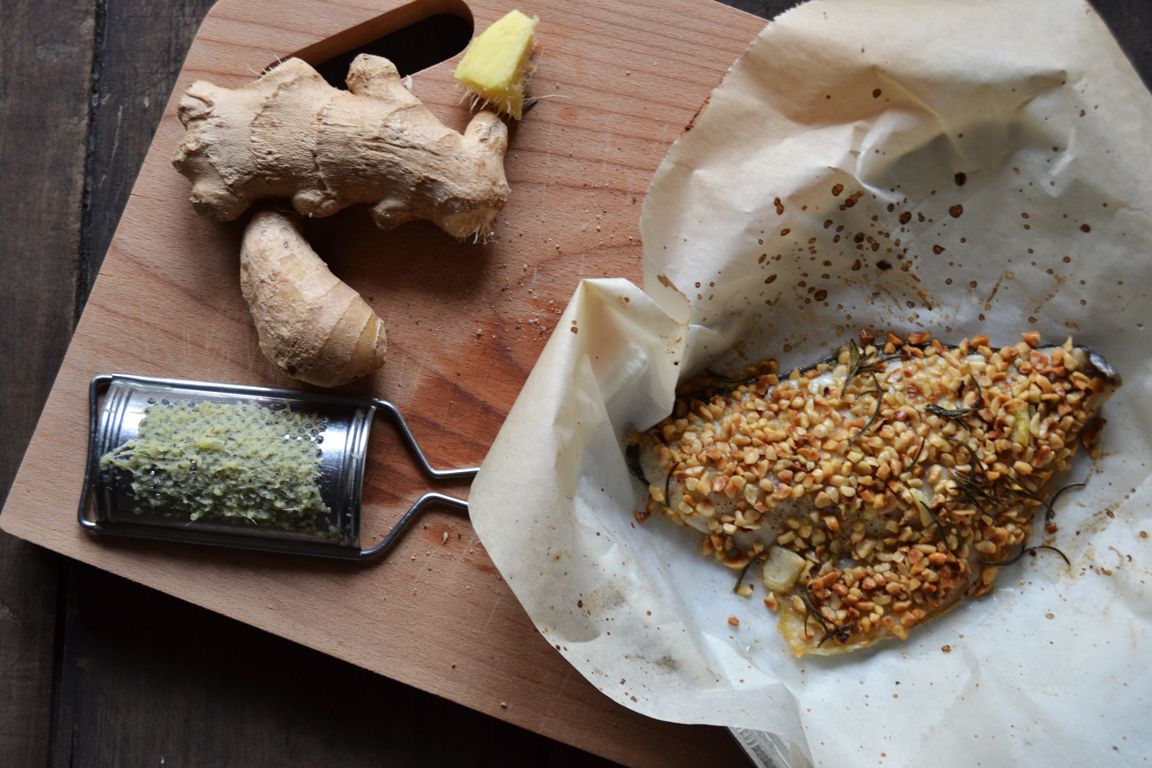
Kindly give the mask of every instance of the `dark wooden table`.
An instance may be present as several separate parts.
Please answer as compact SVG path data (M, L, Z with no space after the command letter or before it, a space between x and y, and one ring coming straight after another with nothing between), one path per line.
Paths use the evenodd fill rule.
M187 766L374 765L415 766L599 766L607 762L110 575L72 562L0 533L0 766L183 765ZM49 4L22 0L3 0L4 39L0 49L0 201L4 235L0 268L0 499L8 491L187 48L212 0L173 3L142 0L62 0ZM1148 0L1095 0L1145 80L1152 78L1152 2ZM795 3L791 0L728 0L731 4L767 18ZM423 42L418 35L402 44L418 52Z

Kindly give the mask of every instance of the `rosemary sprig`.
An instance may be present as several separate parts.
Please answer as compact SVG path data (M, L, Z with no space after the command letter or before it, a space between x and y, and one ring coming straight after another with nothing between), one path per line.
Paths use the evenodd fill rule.
M909 472L917 466L920 460L928 439L927 434L924 434L918 449L915 455L905 471Z
M677 398L681 400L696 400L707 401L717 395L724 395L740 387L751 385L764 375L776 373L775 361L769 361L751 366L739 375L727 375L708 368L700 375L686 382L677 391Z
M951 554L954 550L948 540L948 535L940 518L928 504L917 496L916 502L931 520L939 534L939 541ZM957 533L954 527L953 533Z
M932 414L946 419L959 420L974 412L977 408L966 407L951 409L945 408L934 403L926 405L926 410Z
M953 471L952 478L960 494L982 514L989 514L983 503L986 502L993 506L1000 504L1004 500L993 493L994 485L988 477L986 467L972 447L963 441L944 434L944 439L968 451L973 468L972 472L965 473Z
M875 385L875 389L872 393L876 400L876 408L868 422L849 440L850 444L869 431L879 418L882 409L883 401L883 389L875 372L869 371L868 373L872 378Z
M757 562L763 562L766 558L766 553L761 553L761 554L749 559L749 561L744 565L739 574L733 589L733 593L738 593L747 574L753 564Z
M977 413L983 402L983 391L975 377L970 376L962 382L957 394L958 408L946 408L935 403L926 406L927 411L942 418L954 420L960 420L973 413ZM976 385L977 395L974 403L971 407L963 405L964 396L969 381Z
M1014 564L1021 559L1027 554L1034 554L1040 550L1047 550L1057 553L1065 562L1068 566L1072 566L1069 558L1059 549L1050 545L1036 545L1031 547L1023 546L1018 553L1009 559L1001 561L978 561L980 565L995 567L1002 567Z
M1054 516L1055 512L1054 507L1057 501L1064 492L1073 489L1085 488L1087 484L1086 482L1079 482L1066 485L1057 490L1049 501L1048 504L1048 508Z
M705 370L703 379L706 381L716 382L726 387L735 388L755 382L762 374L759 372L750 372L740 378L726 375L711 369Z
M802 601L806 608L804 629L807 634L809 618L814 618L823 631L821 638L817 644L818 649L829 639L833 639L842 644L848 640L856 625L855 621L848 622L842 626L837 626L828 622L816 608L809 595L807 589L799 593Z
M915 498L918 505L928 516L937 529L943 532L943 525L939 518L929 505L920 498Z
M818 649L829 639L833 639L840 644L846 643L850 638L852 631L856 628L857 621L850 621L843 625L826 631L817 644Z
M968 452L971 459L975 462L979 462L978 456L975 450L967 443L957 438L947 435L943 435L944 439L952 443L958 447L964 448Z
M804 626L805 634L808 630L808 622L810 618L815 618L821 629L827 633L829 626L826 619L819 613L812 601L808 593L808 588L798 594L805 606L806 610Z
M1033 492L1026 488L1021 483L1017 482L1017 484L1009 488L1011 492L1029 499L1038 503L1045 508L1045 521L1050 522L1056 517L1055 506L1057 501L1063 493L1071 489L1076 489L1086 487L1086 482L1074 483L1066 485L1057 490L1050 499L1046 501Z
M875 368L883 362L882 358L874 355L865 356L858 343L854 340L849 340L848 344L849 356L849 369L841 389L840 397L843 398L854 379L864 373L875 373Z
M973 466L973 472L965 473L953 471L952 478L960 494L982 514L989 514L983 502L987 502L994 506L1003 501L992 492L994 485L988 477L986 467L973 447L969 444L957 438L947 435L943 435L944 439L968 452L970 461ZM978 476L973 475L978 472Z

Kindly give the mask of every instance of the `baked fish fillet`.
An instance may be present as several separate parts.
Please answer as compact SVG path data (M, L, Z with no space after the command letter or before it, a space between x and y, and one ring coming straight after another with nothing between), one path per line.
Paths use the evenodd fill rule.
M1068 467L1078 443L1092 443L1102 422L1096 414L1120 381L1116 371L1094 351L1071 344L1044 347L1031 332L1017 345L995 349L981 336L950 347L924 334L844 346L826 361L780 378L773 360L755 366L741 382L705 377L683 387L670 418L632 439L628 452L633 471L649 485L643 519L656 512L703 533L703 552L738 570L759 567L768 607L779 612L779 628L797 655L837 653L861 648L888 637L906 638L909 630L947 610L965 597L989 592L1000 569L1024 553L1036 511L1046 510L1048 533L1056 531L1050 499L1053 476Z

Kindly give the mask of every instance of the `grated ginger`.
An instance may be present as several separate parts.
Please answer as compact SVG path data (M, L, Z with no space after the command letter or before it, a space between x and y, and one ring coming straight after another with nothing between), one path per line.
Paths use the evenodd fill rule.
M319 416L244 404L172 402L163 401L149 406L140 424L138 436L106 454L100 460L101 470L120 470L128 475L137 513L151 511L184 518L281 526L289 529L325 532L331 511L322 498L318 483L321 435L326 426Z

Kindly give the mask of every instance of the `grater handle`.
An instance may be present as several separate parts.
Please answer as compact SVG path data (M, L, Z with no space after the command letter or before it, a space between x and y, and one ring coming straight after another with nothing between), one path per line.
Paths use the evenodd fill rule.
M388 551L404 532L420 515L426 506L433 505L447 506L467 513L468 509L468 501L436 492L427 492L412 505L389 531L382 540L370 548L361 550L360 559L369 559L383 554Z
M361 550L360 559L366 559L376 557L385 553L392 547L414 520L419 517L428 505L437 505L451 508L468 514L468 501L437 492L426 492L406 511L380 542L369 548ZM382 399L374 399L373 404L391 419L405 444L411 452L422 470L427 476L435 480L472 479L477 473L480 467L469 467L445 469L437 469L431 465L400 412L392 403Z
M407 446L413 454L424 473L431 478L439 480L454 479L470 479L477 474L479 467L470 467L446 469L436 469L428 461L398 408L388 401L381 399L373 399L373 404L378 408L383 410L394 423L402 438Z

